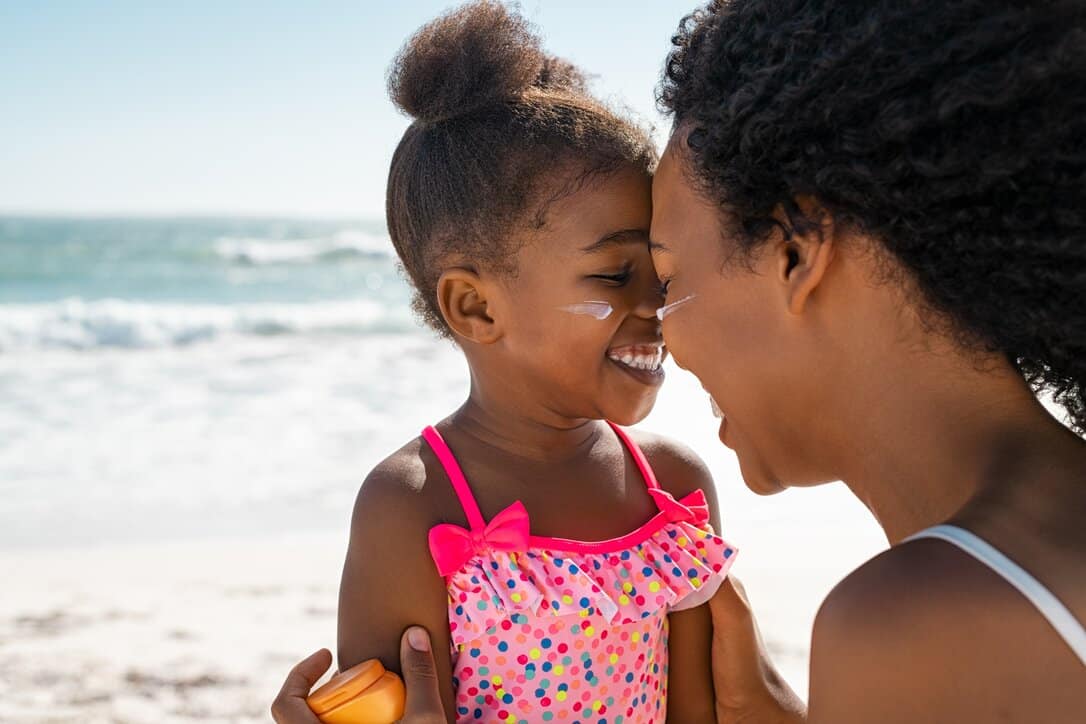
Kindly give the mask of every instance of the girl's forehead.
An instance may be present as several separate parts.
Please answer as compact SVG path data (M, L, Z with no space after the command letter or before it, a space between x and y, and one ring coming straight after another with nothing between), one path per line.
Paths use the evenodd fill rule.
M631 171L616 172L584 181L546 204L544 224L538 230L540 236L566 239L571 246L584 247L615 233L639 231L647 237L652 213L651 178L643 171Z

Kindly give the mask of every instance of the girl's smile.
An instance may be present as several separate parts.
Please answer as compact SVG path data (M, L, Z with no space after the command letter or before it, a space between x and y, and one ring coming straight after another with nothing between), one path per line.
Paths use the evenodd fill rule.
M625 373L644 384L654 386L662 385L665 375L662 365L667 355L666 348L661 340L648 343L627 344L611 348L607 352L607 358Z

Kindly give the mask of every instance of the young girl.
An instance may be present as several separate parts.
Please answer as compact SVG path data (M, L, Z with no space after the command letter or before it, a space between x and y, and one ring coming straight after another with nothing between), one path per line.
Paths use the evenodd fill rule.
M712 532L720 527L712 481L698 457L672 441L619 428L645 418L663 380L664 351L657 312L663 302L648 250L650 174L656 158L647 134L590 98L576 68L544 54L522 19L495 2L476 2L428 24L410 39L393 65L389 89L399 107L414 117L392 160L387 201L389 233L417 293L416 309L430 326L460 345L471 369L471 392L463 406L373 469L358 495L340 594L339 664L344 669L372 656L396 669L401 630L413 623L428 627L437 651L452 652L437 658L447 717L459 722L708 722L715 718L706 602L727 572L735 551Z

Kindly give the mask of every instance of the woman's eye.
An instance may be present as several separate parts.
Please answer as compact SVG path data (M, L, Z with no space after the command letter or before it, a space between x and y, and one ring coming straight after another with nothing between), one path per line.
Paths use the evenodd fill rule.
M666 298L671 281L669 278L665 280L660 280L658 287L659 293L661 296Z

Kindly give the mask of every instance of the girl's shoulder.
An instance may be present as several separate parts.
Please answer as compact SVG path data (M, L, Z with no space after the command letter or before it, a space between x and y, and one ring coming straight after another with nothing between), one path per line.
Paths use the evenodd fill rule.
M692 448L678 441L663 435L629 427L626 431L631 440L641 449L653 470L660 486L676 497L680 498L700 488L713 501L717 500L712 476L706 464Z
M417 436L375 466L365 478L356 497L352 522L352 529L363 523L376 528L394 528L397 536L416 538L421 531L423 541L430 527L443 522L465 523L457 518L460 507L438 461L424 440Z
M370 658L379 657L388 669L398 671L400 635L408 625L420 625L429 630L434 651L449 650L449 631L446 624L447 593L444 582L433 564L427 544L427 532L441 517L440 486L435 484L432 464L420 439L408 443L381 462L367 475L359 490L353 510L349 540L340 587L338 634L338 661L343 668ZM439 681L452 682L448 657L437 657ZM452 698L449 685L442 685L443 698L451 706Z

